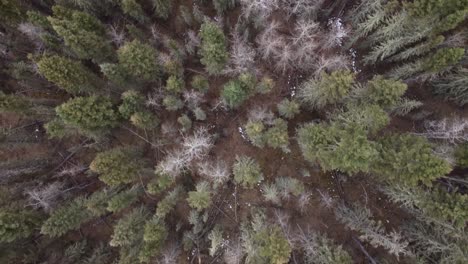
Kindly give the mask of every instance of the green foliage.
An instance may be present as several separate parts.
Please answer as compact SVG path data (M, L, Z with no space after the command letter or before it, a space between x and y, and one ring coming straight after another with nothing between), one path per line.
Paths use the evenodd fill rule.
M249 91L246 90L239 81L235 80L233 80L228 82L228 83L224 85L221 95L224 101L228 107L232 108L236 108L240 106L249 96Z
M256 91L261 94L266 94L270 92L271 92L275 85L275 84L274 80L268 77L263 77L261 81L258 84L256 88Z
M176 94L182 93L185 87L185 83L183 79L177 76L171 76L167 79L166 86L166 90L169 92Z
M222 247L223 239L223 232L219 225L216 225L212 230L208 236L209 239L211 243L211 248L210 246L209 252L210 256L215 256L215 255L218 250L218 249Z
M85 208L94 216L92 217L98 217L103 215L107 213L107 208L109 199L115 195L115 191L111 189L101 189L103 190L96 191L85 200L84 203Z
M133 209L130 213L123 216L117 223L114 227L114 231L109 244L114 247L127 247L132 245L142 240L144 233L144 225L148 215L147 211L142 207Z
M234 179L237 184L241 184L245 188L249 188L251 189L255 187L255 185L260 183L264 178L260 166L254 159L247 156L237 156L236 161L233 166Z
M57 118L54 119L44 125L44 127L49 138L58 138L60 139L68 135L68 130L63 121Z
M245 129L246 134L253 145L261 148L264 147L266 142L264 134L266 129L264 124L260 121L253 121L251 120L246 124Z
M405 2L405 6L410 13L414 16L421 17L432 15L446 16L463 9L468 9L468 2L465 0L416 0L412 2L406 3Z
M279 114L283 117L287 119L291 119L295 116L300 113L300 106L295 100L283 99L277 106Z
M109 199L107 205L107 210L115 213L123 209L128 207L132 204L138 200L138 197L140 193L140 188L135 186L129 189L125 190L124 190L116 194Z
M0 242L5 243L10 243L16 240L29 237L40 224L39 216L33 211L23 209L20 211L16 211L9 209L0 208Z
M455 192L449 192L445 190L439 188L435 188L429 192L424 193L419 201L416 205L424 211L428 215L433 218L442 220L453 223L457 226L464 227L468 218L468 195Z
M422 69L432 72L439 72L445 69L450 66L457 64L462 58L464 56L465 50L464 48L441 48L433 55L427 58L424 62L424 68Z
M227 51L226 42L225 36L222 30L214 22L206 21L202 25L200 31L200 37L202 42L201 47L199 51L199 55L201 56L200 62L204 65L207 72L212 75L220 74L224 67L227 62L229 55Z
M129 74L121 67L117 64L107 63L102 63L104 64L100 64L100 67L101 71L109 80L118 85L124 85L128 82Z
M367 83L366 99L369 100L369 103L379 105L383 107L389 107L395 105L407 90L407 85L400 81L388 79L384 79L381 75L376 75L372 80Z
M305 125L298 130L298 143L306 160L315 163L317 160L324 171L337 170L347 173L352 174L359 172L369 172L377 154L376 144L367 139L367 134L365 129L356 125L341 128L338 124L326 125L310 123Z
M194 191L188 192L188 196L187 200L190 206L191 207L200 211L202 210L210 207L212 202L212 191L210 186L208 182L204 181L200 182L196 185L196 191Z
M112 48L108 41L102 36L105 36L105 28L98 19L86 13L69 9L57 5L52 7L54 15L53 17L48 17L48 19L53 28L64 40L66 45L70 47L73 52L81 59L92 59L98 61L103 61L112 54Z
M121 97L122 97L122 103L119 107L118 109L123 118L128 119L134 114L139 111L142 110L145 103L145 97L138 92L134 90L131 90L124 92Z
M279 177L275 179L275 184L279 192L284 198L288 198L290 194L297 196L301 195L304 191L304 186L302 182L294 178L288 177Z
M192 79L191 84L193 88L203 93L206 93L209 89L209 83L208 79L201 75L195 75Z
M20 2L19 2L15 0L0 0L0 21L5 22L8 24L13 24L19 21L21 18L22 13L20 7Z
M392 182L403 183L409 186L415 186L420 182L428 186L432 185L432 181L450 172L451 170L450 165L444 160L434 155L431 144L424 138L408 134L402 134L386 137L380 140L380 156L374 164L373 172L374 171L384 177L384 179Z
M144 243L142 250L141 249L139 258L142 263L149 263L153 257L157 255L160 251L164 244L163 244L168 236L168 230L163 220L154 217L150 220L146 222L144 229L144 233L143 237Z
M183 77L184 73L184 68L180 61L174 59L170 59L166 61L165 61L163 66L164 68L165 73L172 76ZM178 49L178 47L175 47L175 49Z
M181 130L182 132L186 132L191 129L192 125L192 122L190 118L185 114L184 114L178 118L177 121L181 126Z
M23 113L27 113L30 106L29 102L24 97L16 95L8 94L6 94L2 91L0 91L0 112L6 112Z
M342 70L340 71L336 71L329 74L325 72L321 72L321 77L317 79L313 79L306 82L300 87L298 94L299 97L306 106L316 109L324 108L326 105L339 103L347 96L353 85L355 75L351 72L347 70Z
M163 102L164 107L169 111L176 111L182 109L184 106L183 102L178 97L171 95L166 95L168 96L164 97Z
M468 168L468 143L463 143L465 144L458 145L455 152L456 164L458 166L462 168Z
M31 24L44 28L42 29L47 29L52 28L52 26L48 20L46 16L42 15L40 12L30 10L26 12L26 14L28 18L28 22L33 23Z
M100 174L99 179L110 186L114 186L126 183L130 183L136 180L144 165L144 163L141 159L140 155L131 149L127 149L122 147L118 147L110 150L98 153L90 165L90 170L99 174Z
M69 125L85 131L98 131L106 130L113 127L117 124L118 117L110 100L103 97L92 96L88 97L77 97L69 100L56 108L57 115L63 120L66 125Z
M155 216L161 219L162 219L173 210L177 203L181 198L183 194L183 188L181 187L176 187L175 189L170 192L158 203Z
M161 173L156 172L155 171L156 177L147 184L147 189L148 193L155 195L159 194L164 191L170 187L174 184L175 180L174 178L167 174Z
M331 118L336 122L346 126L352 126L353 124L357 124L372 134L376 133L388 125L390 121L388 114L378 105L353 105L349 106L347 111L340 112Z
M53 212L50 216L44 223L41 228L41 233L47 235L51 237L58 237L63 235L69 231L78 229L82 223L87 221L91 219L92 215L86 208L84 204L85 200L83 197L78 197L68 204L64 205Z
M121 0L120 4L124 14L128 15L140 23L145 23L148 19L141 5L135 0Z
M290 255L292 250L286 238L278 226L275 226L271 228L266 228L253 236L254 243L258 249L259 253L258 253L261 258L262 263L285 264L289 262Z
M149 81L156 79L160 70L156 60L157 56L157 52L150 45L142 43L138 40L133 40L132 42L128 42L123 45L117 52L118 53L119 67L128 75L138 80Z
M47 80L55 84L69 93L74 94L85 92L89 93L95 91L96 76L95 76L79 62L63 57L56 55L52 55L50 56L42 56L38 62L37 61L38 70Z
M273 126L268 129L265 133L265 137L266 143L269 146L274 148L278 148L282 149L286 153L290 152L289 148L288 147L289 143L289 139L287 127L287 122L282 119L278 118L274 120Z
M174 0L152 0L154 9L155 9L155 15L160 18L165 19L166 19L169 17L172 7L172 1Z
M143 110L145 111L140 111L133 114L130 118L131 123L135 126L142 129L153 129L157 127L159 123L159 121L155 115L151 112L147 110Z

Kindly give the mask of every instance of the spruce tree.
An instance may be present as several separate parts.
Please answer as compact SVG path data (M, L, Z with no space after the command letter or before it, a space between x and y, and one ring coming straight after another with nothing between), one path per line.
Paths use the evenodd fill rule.
M128 42L117 50L117 54L118 52L119 67L127 74L137 80L150 81L158 78L160 68L156 60L157 56L157 52L150 45L142 43L138 40L133 40L132 42Z
M225 36L222 30L213 22L205 21L201 27L200 34L201 42L202 40L200 51L199 49L199 54L201 57L200 62L204 65L207 72L211 75L215 75L220 74L228 60L228 55Z
M52 8L54 16L48 17L50 23L59 36L63 38L65 42L78 57L82 59L92 59L98 62L101 62L109 58L112 54L112 48L109 42L104 38L105 34L105 29L101 22L93 16L83 12L68 9L62 6L57 5Z
M36 212L25 209L19 210L15 210L3 208L0 208L0 242L5 243L10 243L16 240L26 238L32 235L34 231L40 224L40 219Z

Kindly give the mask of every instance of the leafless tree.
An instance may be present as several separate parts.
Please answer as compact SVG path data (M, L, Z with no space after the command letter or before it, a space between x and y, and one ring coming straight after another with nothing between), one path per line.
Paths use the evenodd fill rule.
M298 206L301 212L303 213L305 212L308 205L309 205L310 199L312 195L310 192L303 192L299 197L297 201Z
M244 254L243 250L242 245L239 238L235 238L231 240L229 240L226 244L227 246L223 256L223 260L224 260L226 264L241 264L243 259Z
M317 190L320 196L320 201L321 205L325 207L326 208L332 208L335 202L333 198L327 193L329 192L323 192L319 190Z
M48 212L52 210L56 204L58 199L62 192L64 186L64 182L55 182L50 184L25 191L25 193L28 197L29 205L35 208L41 208Z
M334 19L329 20L328 25L330 29L322 40L322 49L330 49L330 48L343 45L343 39L347 37L349 33L349 30L345 27L344 26L342 20L339 18L334 18Z
M218 160L214 162L210 162L206 161L198 164L198 173L206 177L211 181L214 183L215 188L225 183L229 178L230 174L230 170L229 168L225 162L221 160Z
M153 91L148 94L146 102L145 101L146 106L150 107L154 109L160 109L162 105L162 101L164 97L164 93L162 89L153 89Z
M166 156L157 166L156 170L161 173L169 175L173 177L178 177L186 167L188 165L188 161L186 157L182 151L180 150L176 150L168 153Z
M424 136L430 139L435 139L444 140L450 143L463 142L468 141L468 121L465 119L460 117L450 118L452 119L447 118L437 121L425 121L425 127L426 131L421 133L416 133L419 135Z
M214 143L213 137L208 132L206 128L200 128L195 131L193 135L185 136L182 143L183 150L183 155L187 161L191 161L196 159L200 160L206 156L208 152L212 147Z
M268 124L272 124L275 117L272 111L267 108L263 106L258 106L249 111L248 116L248 120L252 122L263 122Z
M242 6L242 15L246 18L258 17L265 18L269 16L273 11L279 7L279 0L240 0L240 2Z
M188 53L191 54L195 54L196 48L200 46L201 42L200 38L198 37L197 33L192 30L189 30L185 39L185 47Z
M41 39L41 35L44 34L44 30L40 27L38 27L30 23L20 23L18 26L18 30L22 33L26 35L34 44L36 47L37 51L42 51L44 48L44 44L42 40Z
M282 0L282 4L287 13L288 17L296 16L301 18L308 19L316 19L317 17L318 12L323 4L324 0Z
M199 105L205 101L204 96L202 93L194 90L185 90L183 94L184 100L187 104L187 105L190 109L194 109L198 107Z
M181 252L180 247L181 246L175 243L171 243L162 251L160 261L157 263L164 264L175 264L179 263L178 258Z
M84 165L80 164L76 164L78 165L65 166L58 172L56 176L58 177L71 176L75 176L83 172L88 169L88 167Z
M248 41L245 36L241 35L238 30L234 30L232 35L231 46L230 59L229 64L225 72L229 74L233 74L237 75L246 72L251 72L256 69L254 68L256 52L255 49L249 45Z
M118 28L113 25L110 25L109 28L108 33L110 37L112 42L119 47L123 45L125 41L125 33L123 30L119 30Z
M349 69L351 64L350 62L350 58L344 55L340 54L334 54L329 56L321 55L316 62L314 73L315 76L318 77L322 71L326 70L329 71L333 71L345 69Z

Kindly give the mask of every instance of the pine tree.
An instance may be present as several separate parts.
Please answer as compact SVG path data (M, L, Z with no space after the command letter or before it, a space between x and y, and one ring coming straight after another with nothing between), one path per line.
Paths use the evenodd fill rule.
M119 220L114 227L114 231L109 244L114 247L130 247L133 245L142 241L144 234L144 228L145 222L148 217L148 212L142 207L136 208Z
M144 244L140 254L139 258L142 263L147 263L155 256L159 253L164 244L164 242L167 238L169 233L164 221L156 217L154 217L145 223L143 236Z
M56 55L50 56L43 56L37 61L38 71L49 81L55 84L69 93L73 94L77 94L85 92L88 93L96 91L97 77L82 65L80 62Z
M86 13L72 10L57 5L52 7L54 16L48 18L50 23L59 36L63 38L66 45L70 47L73 52L81 59L92 59L101 62L109 58L112 54L112 48L109 42L102 36L105 36L105 28L98 19Z
M300 106L296 101L287 99L284 99L277 105L278 111L280 115L281 116L287 119L291 119L295 116L300 113Z
M121 184L134 182L138 177L138 175L144 167L144 163L141 159L140 154L133 150L121 147L117 147L97 154L95 158L90 165L90 170L100 174L99 178L105 183L111 186L115 186Z
M207 208L211 206L212 200L212 194L211 187L208 182L204 181L200 182L196 185L196 191L194 191L188 192L188 196L187 200L190 206L195 209L199 210L199 211Z
M356 124L352 124L345 127L335 124L327 125L310 123L303 126L297 132L299 145L306 160L313 163L318 161L323 170L327 171L332 170L338 170L346 173L353 174L360 172L369 172L377 154L376 144L367 139L367 133L365 129Z
M335 71L330 74L323 72L319 78L308 80L299 88L298 95L303 104L308 107L315 109L319 109L331 104L340 103L350 91L354 82L354 74L347 70L342 71Z
M407 184L409 186L415 186L420 183L430 186L434 180L450 172L451 168L445 160L441 159L435 155L429 142L424 138L408 134L395 135L388 136L379 140L379 157L373 165L373 171L388 181Z
M220 74L228 60L228 55L226 44L226 40L223 31L213 22L205 21L201 27L200 34L201 42L202 40L200 51L199 49L199 54L201 57L200 61L204 65L207 72L211 75L215 75Z
M81 225L83 223L91 219L92 215L85 207L85 199L82 197L78 197L68 204L66 204L59 208L54 211L47 220L43 224L41 229L41 233L53 237L58 237L63 235L69 231L78 229Z
M122 98L122 102L118 109L123 118L128 119L134 114L144 109L145 97L140 93L134 90L130 90L125 92L124 92L121 97Z
M343 249L341 245L337 246L332 240L327 238L325 235L312 233L307 233L302 232L299 237L299 242L301 247L304 252L307 263L326 264L349 264L353 263L353 260L347 251Z
M121 0L120 3L122 9L124 13L124 14L128 15L140 23L145 23L148 19L141 5L135 0Z
M136 186L133 187L129 189L125 190L124 190L118 193L113 196L108 200L106 210L110 211L115 213L123 209L128 207L132 204L138 200L138 197L141 192L141 188Z
M19 21L20 21L22 13L21 10L20 3L14 0L1 0L0 3L0 21L9 24L13 24Z
M457 104L461 106L465 105L468 101L468 70L464 69L460 69L432 82L433 88L434 93L438 95L443 96L445 100L453 101Z
M163 220L166 216L168 214L172 211L178 202L182 197L184 193L184 191L182 187L176 187L171 191L158 203L155 216Z
M367 83L367 87L366 92L364 96L369 103L379 105L385 108L392 106L397 103L407 90L407 85L400 81L388 79L384 79L382 76L378 75L371 80Z
M259 163L253 159L247 156L237 156L236 161L233 166L234 179L237 184L241 184L245 188L249 188L251 189L255 187L255 185L260 183L264 178Z
M117 51L118 55L119 65L125 73L134 78L138 80L149 81L157 79L160 69L159 65L158 65L156 60L157 56L157 52L150 45L142 43L138 40L134 40L131 42L127 42Z
M98 131L104 131L113 127L117 124L118 117L110 100L103 97L92 96L88 97L77 97L69 100L56 108L57 115L62 119L65 124L75 127L85 132L89 131L93 132Z
M40 224L40 219L36 212L25 209L20 210L16 211L11 209L1 208L0 211L0 242L5 243L10 243L16 240L26 238L32 235L35 230Z
M163 19L167 19L169 16L171 12L172 6L172 1L174 0L153 0L153 6L155 10L155 12L154 10L156 16Z

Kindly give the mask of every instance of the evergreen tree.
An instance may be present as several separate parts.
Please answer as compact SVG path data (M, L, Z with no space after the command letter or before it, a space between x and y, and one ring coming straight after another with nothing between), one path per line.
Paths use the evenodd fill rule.
M159 123L159 121L155 115L149 111L147 110L143 110L145 111L140 111L133 114L130 118L131 123L135 126L141 129L153 129L157 127Z
M167 238L169 233L164 221L156 217L151 218L153 219L147 221L144 227L144 233L143 237L144 243L142 250L141 249L139 258L142 263L147 263L155 256L159 253L164 244L164 242Z
M130 76L138 80L149 81L157 79L160 70L156 60L157 56L156 50L153 49L150 45L142 43L138 40L133 40L132 42L128 42L117 50L118 55L119 65L124 72Z
M115 213L123 209L128 207L132 204L138 200L138 197L141 191L142 190L138 187L135 186L131 188L130 189L124 190L116 194L108 200L106 209L111 212Z
M124 14L128 15L140 23L145 23L148 19L141 5L135 0L121 0L120 4Z
M144 163L141 159L140 155L134 150L121 147L117 147L97 154L95 158L90 165L90 170L101 175L98 177L105 183L111 186L115 186L121 184L130 183L136 180L144 165Z
M408 134L397 135L389 136L379 140L379 157L373 165L373 171L380 175L386 180L393 182L406 184L409 186L415 186L420 182L426 185L430 186L434 180L450 172L451 168L445 160L441 159L435 155L429 142L424 138Z
M166 90L171 93L178 94L182 93L185 87L185 83L183 79L179 77L175 76L171 76L167 79L166 86Z
M335 243L324 235L318 234L302 234L300 237L300 245L304 252L307 263L326 264L349 264L353 263L353 260L347 251L343 249L341 245L339 246L335 245Z
M155 10L155 12L154 10L156 16L163 19L167 19L169 16L171 12L172 6L172 1L174 0L153 0L153 6Z
M14 0L1 0L0 3L0 21L9 24L13 24L17 22L21 19L22 12L21 11L20 3Z
M188 192L188 196L187 200L190 206L195 209L199 210L199 211L207 208L211 206L212 200L212 193L211 188L208 182L204 181L200 182L196 185L196 191L194 191Z
M407 85L400 81L388 79L384 79L382 76L378 75L371 80L367 83L367 87L365 95L366 100L370 103L379 105L385 108L395 105L407 90Z
M176 111L182 109L184 106L184 104L180 98L178 98L172 95L167 95L163 100L163 104L165 108L169 111Z
M41 229L41 233L53 237L58 237L63 235L69 231L78 229L81 225L83 223L91 219L92 215L86 208L84 204L85 200L82 196L74 199L71 203L64 205L53 212L47 220L43 224Z
M176 187L171 191L158 203L155 216L163 220L166 216L168 214L173 210L177 203L181 198L184 192L183 188L181 187Z
M134 114L144 109L145 97L138 92L134 90L131 90L124 92L121 97L122 99L122 104L118 107L119 111L123 118L128 119Z
M53 12L53 16L48 18L50 23L59 36L63 38L65 42L78 57L82 59L92 59L100 62L109 58L112 54L112 48L109 42L104 38L105 34L105 28L98 19L86 13L72 10L57 5L52 7Z
M278 111L280 115L281 116L287 119L291 119L295 116L300 113L300 106L296 101L287 99L284 99L277 105Z
M9 209L4 208L0 208L0 242L5 243L10 243L16 240L29 237L40 224L40 220L37 214L33 211L28 210L24 209L20 211L16 211Z
M89 131L93 132L106 130L115 126L117 122L118 117L109 99L103 97L93 96L88 97L77 97L69 100L56 108L57 115L63 120L65 124L75 127L83 131Z
M291 151L290 150L288 146L289 144L289 138L288 131L287 122L282 119L278 118L273 121L273 126L268 129L265 133L265 137L266 143L269 146L273 148L278 148L282 149L282 150L287 153Z
M195 75L192 79L191 84L193 88L203 93L206 93L209 89L209 81L204 76L200 75Z
M348 106L346 111L339 111L332 116L332 120L345 126L349 126L358 125L363 128L367 131L372 134L376 133L388 125L390 121L390 117L388 115L380 106L374 105L366 105L354 105Z
M337 124L326 125L310 123L305 125L298 130L298 143L301 148L303 156L310 162L315 163L317 160L324 171L337 170L347 173L352 174L359 172L369 172L377 154L376 144L368 140L366 130L358 125L354 124L344 127Z
M310 108L319 109L331 104L340 103L350 91L354 82L354 74L347 70L342 71L335 71L330 74L323 72L319 78L309 80L302 84L299 90L298 95L303 104Z
M200 34L201 42L202 40L201 47L199 53L201 57L200 62L204 65L207 72L211 75L215 75L220 74L224 67L227 62L229 54L228 55L226 44L226 40L223 31L213 22L205 21L201 27Z
M10 94L6 94L2 91L0 91L0 112L9 112L26 114L29 113L30 108L31 106L27 99L27 98L20 96Z
M264 178L259 164L253 159L247 156L237 156L236 161L233 166L234 179L237 184L241 184L245 188L249 188L251 189L255 187L255 185L260 183Z
M451 73L439 79L435 80L432 84L434 93L441 96L446 100L452 101L461 106L465 105L468 101L468 70L464 69L460 69L452 73Z
M435 54L427 58L424 62L424 66L423 70L436 73L440 72L448 67L457 64L461 60L465 53L465 48L443 48L438 50Z
M43 56L37 61L38 71L49 81L55 84L69 93L76 94L85 92L88 93L96 91L97 77L82 65L80 62L56 55L52 55L50 56Z
M145 222L148 216L148 212L142 207L136 208L119 220L114 227L114 231L109 244L114 247L130 247L135 244L140 242L143 239Z

